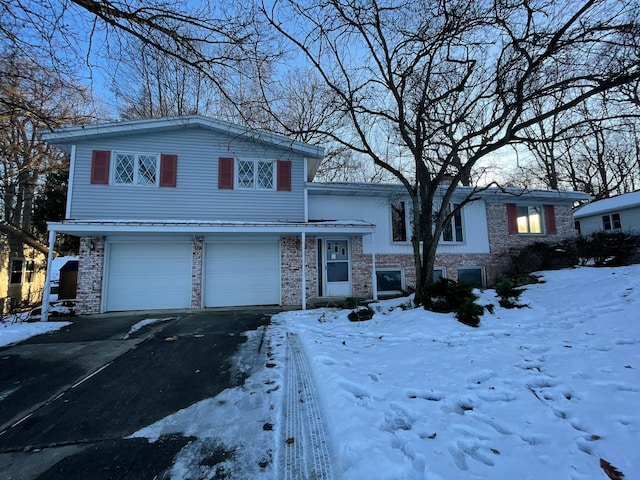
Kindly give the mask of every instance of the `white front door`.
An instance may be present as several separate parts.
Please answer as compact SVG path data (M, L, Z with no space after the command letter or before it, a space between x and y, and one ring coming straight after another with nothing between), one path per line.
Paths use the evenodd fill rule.
M323 256L324 262L325 279L324 292L324 296L351 296L349 240L330 240L326 239L324 242Z

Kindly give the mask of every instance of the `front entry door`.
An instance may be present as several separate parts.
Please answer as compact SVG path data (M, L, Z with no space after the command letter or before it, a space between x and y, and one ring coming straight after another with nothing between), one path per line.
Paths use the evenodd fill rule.
M349 245L349 240L325 240L324 256L325 278L325 296L351 296L350 268Z

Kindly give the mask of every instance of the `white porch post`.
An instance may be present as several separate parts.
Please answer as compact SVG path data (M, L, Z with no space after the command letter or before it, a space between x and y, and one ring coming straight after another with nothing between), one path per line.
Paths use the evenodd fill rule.
M305 263L306 253L306 233L302 231L301 236L301 241L302 263L302 271L301 269L302 277L302 309L306 311L306 267Z
M373 299L377 301L378 300L377 287L376 263L375 248L375 234L371 232L372 248L372 283L373 295Z
M49 243L47 261L46 273L43 294L41 309L41 321L48 321L50 302L51 276L51 269L56 237L56 232L52 229L49 233Z

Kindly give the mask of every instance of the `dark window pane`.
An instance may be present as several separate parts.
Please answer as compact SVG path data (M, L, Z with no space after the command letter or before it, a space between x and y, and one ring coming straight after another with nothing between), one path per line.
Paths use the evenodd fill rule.
M406 216L406 206L405 202L401 201L399 202L394 202L391 204L392 216L392 235L393 241L407 241Z
M621 229L621 222L620 215L617 213L613 214L612 215L612 220L613 228L616 229Z
M376 271L377 285L377 290L381 292L390 291L402 291L402 272L399 270L395 271Z
M435 269L433 272L433 282L437 282L440 278L444 277L444 273L443 269Z
M605 215L602 217L603 225L603 229L606 230L611 230L612 228L611 223L611 219L609 215Z
M483 288L482 275L482 270L479 268L466 268L464 269L458 269L458 283L466 283L478 288Z
M15 284L23 283L22 282L23 260L18 259L14 259L11 263L10 283Z
M349 281L349 275L348 262L327 262L327 282L344 282Z

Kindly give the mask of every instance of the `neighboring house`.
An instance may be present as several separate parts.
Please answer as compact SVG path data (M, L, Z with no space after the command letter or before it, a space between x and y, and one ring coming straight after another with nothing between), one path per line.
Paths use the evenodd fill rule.
M640 232L640 191L637 191L621 195L596 201L583 206L574 212L575 229L582 234L588 234L599 231L609 231L614 230L632 232Z
M42 297L47 260L48 248L36 238L11 223L4 221L0 221L0 314L4 314L12 310L29 307L39 303Z
M58 232L81 237L77 300L78 313L149 309L195 308L269 304L302 308L314 297L372 297L409 288L416 282L410 240L409 201L400 185L311 182L323 156L323 149L280 136L198 116L190 116L65 128L42 135L45 140L66 150L72 155L66 220L48 224L53 240ZM589 197L581 193L490 189L478 194L478 200L465 206L442 237L435 274L489 285L508 264L508 253L534 240L556 241L574 234L571 204Z

